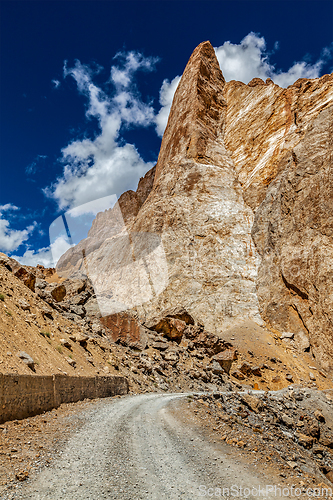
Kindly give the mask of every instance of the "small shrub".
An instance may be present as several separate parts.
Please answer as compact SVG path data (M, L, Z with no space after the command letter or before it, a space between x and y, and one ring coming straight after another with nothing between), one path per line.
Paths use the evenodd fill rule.
M62 346L58 345L60 346L56 346L56 350L61 354L62 354L63 350Z
M67 356L71 359L72 359L72 355L70 354Z
M5 295L1 293L0 294L0 300L3 301L5 300Z
M50 338L50 332L46 331L41 331L40 334L45 337Z
M6 310L7 311L5 311L8 316L12 316L12 313L11 312Z

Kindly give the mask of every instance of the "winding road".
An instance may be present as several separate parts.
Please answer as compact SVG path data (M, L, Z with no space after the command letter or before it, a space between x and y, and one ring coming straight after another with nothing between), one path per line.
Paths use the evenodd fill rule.
M51 467L45 468L29 482L23 485L15 498L19 499L48 500L98 500L102 499L141 500L172 500L177 499L192 500L202 498L216 498L222 495L223 488L230 488L234 484L240 494L240 487L249 488L274 484L272 479L265 478L262 471L258 471L254 465L247 464L240 456L238 451L221 442L217 443L197 432L195 423L185 411L186 394L143 394L115 399L101 400L84 412L85 425L70 436L66 446L61 455L53 463ZM259 498L246 491L239 498Z

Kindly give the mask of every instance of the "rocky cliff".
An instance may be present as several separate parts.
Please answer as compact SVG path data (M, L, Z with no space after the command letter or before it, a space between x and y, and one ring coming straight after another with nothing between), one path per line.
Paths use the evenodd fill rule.
M309 351L326 370L333 369L332 220L332 128L333 74L312 80L301 79L284 90L269 80L254 79L247 85L240 82L225 82L211 44L205 41L195 49L185 69L175 95L156 167L141 180L137 192L125 193L113 209L97 216L87 239L66 253L58 263L59 273L83 267L92 276L103 316L131 308L141 323L149 325L169 310L181 306L208 331L223 337L227 331L247 321L253 321L280 334L288 331L290 347L300 351Z

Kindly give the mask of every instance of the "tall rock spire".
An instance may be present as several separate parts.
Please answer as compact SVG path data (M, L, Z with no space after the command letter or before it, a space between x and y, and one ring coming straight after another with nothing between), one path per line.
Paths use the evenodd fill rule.
M223 124L226 104L223 94L223 89L225 81L221 71L213 48L210 42L206 41L201 43L193 52L187 64L174 97L167 125L162 142L158 160L155 178L156 183L163 169L167 168L170 161L178 161L182 158L192 159L200 163L220 163L220 157L217 145Z
M87 261L88 271L92 270L102 297L110 297L107 307L114 305L115 311L127 303L129 308L135 309L138 319L147 324L156 316L171 308L182 306L211 332L218 333L246 318L261 322L255 286L258 259L251 236L253 212L244 202L232 159L224 144L224 132L226 105L223 95L225 82L212 46L209 42L204 42L195 49L187 65L175 94L157 165L153 188L137 214L126 227L128 235L112 236L104 241L100 247L89 254ZM144 297L140 303L138 296Z

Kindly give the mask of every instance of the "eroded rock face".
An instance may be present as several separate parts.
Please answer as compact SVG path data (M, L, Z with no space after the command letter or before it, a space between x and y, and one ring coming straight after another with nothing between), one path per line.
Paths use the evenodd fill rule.
M238 177L243 189L243 195L247 204L256 210L265 197L267 188L272 180L285 168L285 164L280 160L290 154L294 147L302 140L315 119L321 111L332 105L333 93L333 75L325 75L320 78L311 80L305 79L300 79L286 89L274 84L272 80L267 79L266 83L256 77L247 86L241 82L231 81L224 86L224 93L227 104L225 123L225 144L232 157Z
M232 159L224 144L224 124L226 112L226 102L223 95L225 83L212 47L208 41L197 47L191 57L175 94L157 165L153 189L139 213L132 227L132 232L160 233L168 266L168 283L164 291L137 309L140 319L145 320L158 311L181 304L198 321L204 324L208 331L219 333L242 317L260 321L255 286L255 281L258 259L250 233L253 220L252 210L245 204Z
M253 230L253 238L262 257L258 278L258 295L263 317L278 330L294 332L294 345L306 349L310 346L316 358L320 359L326 369L332 366L333 352L333 169L332 161L333 145L332 133L333 127L333 106L320 112L303 138L283 160L282 172L269 186L266 197L257 210Z
M87 238L60 259L58 266L61 270L79 269L83 266L95 276L93 282L102 317L131 309L142 324L153 325L156 318L167 318L167 310L183 307L198 325L205 324L205 335L222 336L226 329L249 318L293 335L286 341L301 351L311 351L326 370L333 368L332 285L332 130L333 74L311 80L301 79L284 90L269 80L255 78L247 85L240 82L225 82L211 44L205 41L195 49L186 67L174 97L157 164L140 182L137 191L124 193L114 208L97 216ZM186 331L199 338L203 334L199 327L187 325Z

